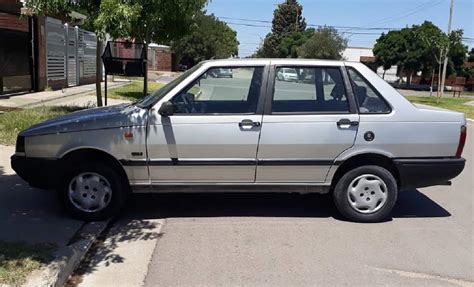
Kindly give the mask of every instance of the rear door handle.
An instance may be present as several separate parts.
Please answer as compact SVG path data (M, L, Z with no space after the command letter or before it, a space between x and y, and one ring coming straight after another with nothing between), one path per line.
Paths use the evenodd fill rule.
M249 119L245 119L243 120L239 123L239 127L242 127L247 126L256 127L260 126L260 122L255 122Z
M341 119L336 123L338 127L343 127L343 126L345 127L358 126L359 122L357 121L352 121L348 119Z

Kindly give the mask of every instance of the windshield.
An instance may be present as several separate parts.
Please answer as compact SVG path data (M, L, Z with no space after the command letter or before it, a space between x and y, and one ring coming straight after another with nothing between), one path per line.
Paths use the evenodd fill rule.
M180 83L191 74L202 66L202 64L197 64L197 65L190 69L186 71L175 79L159 89L153 92L149 95L138 101L133 104L137 105L139 107L144 108L152 106L162 98Z

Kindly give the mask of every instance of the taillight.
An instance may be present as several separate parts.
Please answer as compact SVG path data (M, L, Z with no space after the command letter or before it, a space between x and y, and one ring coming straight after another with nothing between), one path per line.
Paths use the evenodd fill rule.
M461 155L463 151L466 139L467 133L467 127L463 125L462 127L461 125L461 130L458 147L456 153L456 157L461 157Z

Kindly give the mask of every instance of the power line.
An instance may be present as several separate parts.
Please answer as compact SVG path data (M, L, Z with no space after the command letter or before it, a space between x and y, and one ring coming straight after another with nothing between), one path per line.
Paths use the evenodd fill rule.
M398 15L394 15L380 19L374 22L372 22L363 26L363 27L367 27L367 28L371 26L400 19L417 13L423 10L429 9L434 7L440 4L446 0L440 0L436 2L434 1L429 1L415 7L407 10ZM349 31L353 29L348 30Z
M252 24L242 23L228 22L226 21L227 24L242 26L256 27L265 28L271 28L271 26L266 25L262 25Z
M321 24L307 24L307 26L312 27L331 27L337 29L344 29L365 30L398 30L402 28L386 27L374 27L366 28L358 26L337 26ZM272 22L273 21L265 20L252 19L242 18L236 18L232 17L218 16L219 19L231 20L260 23L271 24ZM244 23L239 23L224 21L235 25L253 26L262 27L270 27L272 26L266 25L260 25Z
M254 24L238 23L230 22L226 22L226 23L231 25L246 26L252 27L267 28L271 28L271 26ZM341 34L343 34L347 33L353 35L380 35L380 33L370 32L350 32L342 31Z

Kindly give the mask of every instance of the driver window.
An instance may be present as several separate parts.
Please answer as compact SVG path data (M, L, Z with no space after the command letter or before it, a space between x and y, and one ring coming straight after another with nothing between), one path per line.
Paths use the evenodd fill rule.
M272 113L296 113L301 112L305 113L318 112L326 112L344 113L349 112L349 108L343 79L339 67L282 67L277 69L276 74L276 79L272 104Z
M218 68L213 68L208 70L186 89L173 98L172 102L175 106L175 114L232 114L236 113L240 114L255 113L262 83L263 67L245 67L233 68L222 67Z

